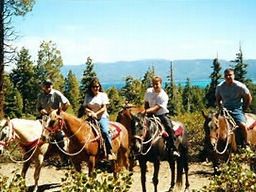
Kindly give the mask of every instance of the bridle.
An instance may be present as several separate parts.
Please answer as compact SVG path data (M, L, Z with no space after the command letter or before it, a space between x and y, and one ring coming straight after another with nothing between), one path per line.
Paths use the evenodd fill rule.
M234 132L234 130L238 127L233 118L230 114L230 112L225 108L223 108L219 111L218 116L218 125L217 129L218 132L214 138L212 135L210 137L214 139L215 139L215 143L216 143L213 147L215 152L221 155L225 153L226 152L230 141L230 137ZM227 125L225 129L225 130L227 137L224 149L221 151L218 150L218 145L220 138L220 126L219 128L220 117L223 117L223 121L225 121L226 125ZM213 117L212 120L213 122Z
M134 117L139 119L137 119L138 123L139 124L134 126L142 126L142 135L134 135L134 139L138 139L141 144L140 148L138 152L138 153L142 155L146 155L151 149L154 143L155 143L161 138L159 126L162 126L160 122L159 118L155 117L156 116L148 117L145 116L141 117ZM150 127L155 125L156 129L153 134L152 137L147 137L151 130L150 131ZM147 150L144 153L143 150L148 144ZM150 124L151 126L149 126Z

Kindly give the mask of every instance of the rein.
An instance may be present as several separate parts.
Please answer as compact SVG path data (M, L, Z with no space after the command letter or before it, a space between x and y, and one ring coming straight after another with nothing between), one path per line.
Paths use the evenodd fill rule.
M142 137L140 136L135 135L134 138L140 139L142 144L139 151L141 155L146 155L151 149L154 143L155 143L160 139L159 135L160 131L159 126L162 126L159 120L159 119L154 116L151 118L149 118L145 117L143 123L143 127L144 133ZM151 136L148 140L144 141L147 133L150 131L149 128L146 123L147 120L155 124L156 128L157 128L152 137ZM150 145L146 151L147 152L143 152L143 147L148 144L150 144Z
M16 163L23 163L27 162L32 158L41 142L40 138L36 140L35 141L24 144L19 144L24 150L25 148L25 147L30 145L31 143L35 143L29 150L25 152L26 153L22 156L24 156L29 153L32 152L30 156L27 159L23 160L16 160L12 157L12 153L16 148L18 144L16 146L12 151L7 153L11 161L15 162ZM6 122L8 123L8 128L12 130L10 130L11 133L11 137L6 141L8 142L3 142L4 144L4 146L8 146L9 142L15 139L15 131L13 127L13 125L11 121L12 120ZM42 132L43 134L43 129Z
M218 146L219 134L217 138L216 136L216 146L215 144L214 149L216 152L217 153L221 155L225 153L227 150L229 144L230 136L231 134L232 136L233 132L237 127L237 125L227 109L225 108L222 109L224 119L227 125L227 127L226 129L227 131L227 137L226 141L225 148L221 151L218 150ZM230 126L228 126L228 125L232 125Z
M98 129L95 127L98 125L95 125L89 121L90 122L88 122L90 126L95 132L97 136L96 138L90 139L90 135L86 138L83 140L86 141L82 147L81 148L81 149L76 152L72 153L70 153L64 150L60 147L58 143L61 143L54 140L54 142L50 142L51 144L55 144L58 148L60 151L69 156L75 156L79 154L83 151L87 144L93 142L97 141L100 137L100 135ZM64 119L60 116L58 118L58 122L60 123L56 123L54 127L48 127L47 129L53 130L55 131L54 134L57 131L62 130L65 125L65 123ZM69 137L68 138L69 140L75 136L81 129L83 125L83 123L81 123L80 127L77 129L75 133L74 133ZM62 140L61 142L63 142Z

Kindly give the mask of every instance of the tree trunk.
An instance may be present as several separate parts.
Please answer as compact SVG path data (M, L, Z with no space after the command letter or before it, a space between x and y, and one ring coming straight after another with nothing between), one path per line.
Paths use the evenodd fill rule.
M4 1L2 0L0 2L0 15L1 13L0 22L0 118L3 118L4 114L4 93L3 89L4 73L4 18Z

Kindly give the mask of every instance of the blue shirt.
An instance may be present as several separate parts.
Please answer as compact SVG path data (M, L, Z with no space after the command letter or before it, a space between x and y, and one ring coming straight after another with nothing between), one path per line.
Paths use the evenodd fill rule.
M234 82L230 85L223 81L216 87L215 97L220 96L224 107L230 110L238 109L242 109L243 103L243 97L248 94L249 94L249 90L246 86L246 85L238 81L234 80Z

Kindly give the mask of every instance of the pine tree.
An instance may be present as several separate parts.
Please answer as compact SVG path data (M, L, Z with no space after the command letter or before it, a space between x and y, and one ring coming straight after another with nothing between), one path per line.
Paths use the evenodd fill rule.
M93 63L91 58L89 57L88 56L86 63L85 62L86 67L83 73L83 75L80 86L80 101L82 104L85 94L85 93L87 90L89 86L89 84L93 78L97 76L96 72L94 70L94 63Z
M218 85L222 75L221 76L220 70L221 72L221 65L217 58L216 57L213 61L213 65L210 67L213 68L213 71L209 77L211 78L211 80L210 85L206 87L206 93L205 97L206 101L206 107L216 107L215 96L215 92L217 85Z
M231 61L231 62L235 63L234 68L235 79L243 83L248 84L249 81L252 81L246 78L247 71L246 67L247 69L248 64L245 64L244 62L242 50L240 45L239 49L239 51L240 52L236 53L236 59Z
M23 108L22 112L25 113L31 113L36 110L35 106L35 102L37 97L38 92L36 92L34 88L36 87L35 80L35 68L32 61L31 60L31 55L29 55L29 51L23 47L17 55L17 59L16 68L14 68L10 74L14 87L18 90L22 97Z
M36 72L37 82L39 86L45 79L52 79L54 88L60 90L60 91L64 91L64 78L60 71L62 66L63 66L63 62L60 51L57 49L56 44L51 41L47 42L43 41L40 46L40 48L38 52L38 59L36 68Z
M14 88L14 86L10 79L10 78L7 74L5 75L4 76L4 82L5 82L4 86L5 98L4 113L11 118L15 118L16 117L20 118L22 115L22 107L23 109L22 101L22 97L17 88Z
M79 100L80 96L79 83L76 77L72 72L71 69L68 73L67 77L65 79L65 87L64 94L69 100L71 104L73 111L73 113L76 113L79 107Z
M167 93L169 97L168 108L170 115L177 115L181 113L182 106L182 102L181 93L180 93L178 88L175 84L174 77L173 68L173 64L171 61L170 66L170 74L171 75L167 76L168 82L165 88Z
M143 79L142 80L142 84L144 85L145 89L146 89L152 86L152 79L155 75L155 70L153 66L150 68L150 66L144 75Z
M121 96L119 91L116 88L112 87L108 89L107 92L110 102L110 103L108 107L108 112L111 114L117 113L121 109L125 102L125 101L124 97Z
M4 68L8 63L12 62L13 55L15 50L10 46L10 42L12 42L17 36L14 35L14 28L10 25L12 25L12 17L17 16L24 16L27 12L31 11L34 4L34 0L19 1L9 0L1 0L0 3L0 16L1 14L0 23L0 76L0 117L1 119L4 115L4 94L7 92L4 92Z
M125 85L121 90L121 95L124 96L129 103L132 103L139 106L143 104L144 95L145 91L145 89L143 85L141 80L133 78L132 76L128 76L125 81Z

